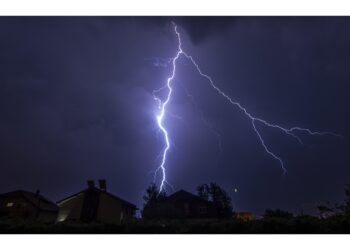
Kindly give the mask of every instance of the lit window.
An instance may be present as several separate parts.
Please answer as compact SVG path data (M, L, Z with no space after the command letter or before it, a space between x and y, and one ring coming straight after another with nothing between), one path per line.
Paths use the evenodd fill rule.
M69 210L63 209L61 209L58 215L58 219L57 220L58 222L62 222L66 220L69 214Z
M62 222L65 221L67 216L66 215L62 215L58 217L58 222Z
M6 207L13 207L14 203L13 205L13 202L8 202L6 205Z

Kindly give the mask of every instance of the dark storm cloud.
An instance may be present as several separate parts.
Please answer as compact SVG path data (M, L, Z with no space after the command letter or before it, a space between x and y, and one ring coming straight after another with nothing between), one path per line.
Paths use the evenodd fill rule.
M194 44L198 44L202 42L207 38L213 35L222 35L228 32L230 28L234 23L236 19L235 17L222 16L220 17L206 17L202 16L192 17L188 16L186 17L182 17L176 16L178 17L152 17L145 19L145 22L148 22L154 25L162 25L169 24L173 22L182 27L187 33Z
M132 157L132 152L137 152L137 146L143 143L140 139L147 142L152 140L142 136L143 131L137 128L152 126L151 114L145 114L145 105L150 105L151 95L142 87L142 81L153 82L145 76L145 70L141 68L135 77L135 68L140 69L137 65L144 64L143 58L152 54L143 54L141 50L148 51L147 44L142 48L129 43L135 40L135 31L132 31L133 23L129 24L129 31L122 31L123 19L113 26L98 18L3 18L0 27L4 30L1 49L2 58L1 63L1 104L3 154L2 165L8 177L2 181L2 188L13 187L45 188L49 192L56 192L56 198L67 192L73 192L72 187L76 189L84 185L86 178L107 176L106 169L117 176L125 176L124 171L132 171L126 166L118 166L125 161L123 157ZM62 185L65 178L67 186ZM24 171L24 176L17 174ZM48 178L48 172L53 174ZM24 178L28 181L18 181ZM124 38L119 36L120 31ZM77 183L72 183L75 178Z
M235 23L230 36L216 41L212 38L208 45L193 49L203 66L214 78L230 95L241 102L254 114L285 126L298 125L321 130L331 129L343 134L345 140L335 141L331 138L306 138L306 149L293 146L283 137L276 141L278 135L266 129L262 130L272 149L284 158L289 170L287 177L279 183L265 185L268 179L276 179L275 172L269 166L278 166L262 159L258 160L260 167L250 170L250 166L256 165L255 160L243 155L255 152L263 152L253 133L250 139L251 127L247 124L237 129L237 119L225 114L227 127L226 135L236 133L232 129L246 133L243 144L234 143L242 135L236 134L225 148L234 148L240 157L240 166L229 166L228 162L238 162L227 159L223 165L225 169L220 171L219 176L225 171L236 180L229 183L238 182L245 187L248 181L253 181L252 190L243 190L237 198L271 205L276 201L275 206L293 207L296 200L311 199L322 200L335 194L335 190L341 190L349 175L347 167L349 160L346 156L348 135L346 128L349 123L348 117L339 114L349 114L347 106L348 56L349 50L344 50L349 42L349 36L345 30L348 25L347 21L341 18L314 18L243 18ZM215 119L222 114L217 112L218 106L207 105L208 110L212 107ZM221 62L216 67L212 62ZM249 177L246 171L253 171ZM247 142L245 152L241 152ZM327 176L339 176L330 179ZM294 196L290 200L285 197ZM242 167L242 171L236 172Z
M350 25L350 19L341 17L196 17L1 17L0 24L1 37L0 44L0 122L1 176L0 189L4 192L14 188L40 189L55 200L84 187L86 178L107 178L110 190L140 205L143 190L152 180L152 172L159 162L158 156L163 144L162 137L157 130L154 117L156 109L151 90L161 87L169 73L169 67L158 67L150 58L160 58L164 64L176 52L176 41L170 21L176 21L183 38L183 48L195 57L204 71L212 76L221 88L248 108L251 113L284 126L297 125L318 130L329 130L343 134L343 138L304 136L305 144L301 145L276 131L259 127L271 148L285 160L288 174L284 177L278 164L265 153L245 116L218 96L188 62L180 60L177 77L174 82L174 98L170 106L166 124L172 137L172 149L169 156L168 172L169 180L176 188L184 188L192 191L197 184L215 180L231 193L235 187L240 191L233 196L236 208L260 212L267 207L298 209L305 203L341 199L343 184L349 180L348 106L350 55L350 36L347 31ZM221 154L218 145L218 139L210 126L221 133L223 146ZM190 92L202 114L185 94ZM203 118L209 122L209 127L203 122Z

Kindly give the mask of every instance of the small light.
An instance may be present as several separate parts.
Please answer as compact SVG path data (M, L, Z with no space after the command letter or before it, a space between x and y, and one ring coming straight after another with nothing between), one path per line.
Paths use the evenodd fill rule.
M6 205L6 207L13 207L14 203L13 205L13 202L8 202Z
M59 215L58 216L57 220L58 222L62 222L66 220L68 216L69 213L66 211L61 211Z
M65 221L66 217L61 217L57 220L60 222L61 222Z

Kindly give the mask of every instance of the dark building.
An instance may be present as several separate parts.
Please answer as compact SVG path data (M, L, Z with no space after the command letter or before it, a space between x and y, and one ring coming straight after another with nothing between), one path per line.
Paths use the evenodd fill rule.
M135 216L136 206L111 193L107 192L105 180L99 180L99 188L95 187L94 181L88 181L88 186L87 188L58 202L59 209L58 222L66 221L87 222L85 223L93 222L97 222L118 224L132 220Z
M218 211L216 207L213 202L205 200L200 197L186 191L181 190L167 197L160 201L154 203L144 209L144 218L166 218L173 219L171 218L182 219L191 219L218 218Z
M0 195L0 215L15 218L19 218L23 219L34 220L48 223L56 221L58 212L58 206L54 203L42 196L38 190L36 193L20 190L9 192Z

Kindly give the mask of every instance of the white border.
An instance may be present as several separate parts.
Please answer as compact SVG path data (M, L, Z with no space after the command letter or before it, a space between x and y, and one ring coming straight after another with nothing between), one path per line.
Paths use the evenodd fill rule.
M334 0L330 1L322 0L292 0L288 1L278 0L247 0L243 1L225 0L128 0L121 1L115 0L37 0L1 0L0 5L0 15L348 15L350 10L350 2L343 0ZM315 249L319 250L328 249L347 249L349 236L340 235L235 235L136 235L16 235L0 235L1 249L27 249L44 250L80 249L84 250L97 249L102 250L123 248L128 249L176 250L183 249L213 250L220 249L262 249L277 250Z
M170 250L191 249L206 250L229 249L258 249L279 250L314 249L321 250L338 249L336 250L348 249L348 243L349 237L342 235L276 235L193 235L139 235L137 236L129 235L42 235L11 235L7 236L0 236L1 245L1 249L21 249L46 250L79 249L84 250L133 249L142 250L147 249L158 250Z
M283 0L244 0L240 1L234 0L122 0L59 0L2 0L0 3L0 15L345 15L349 14L349 1L345 0Z

